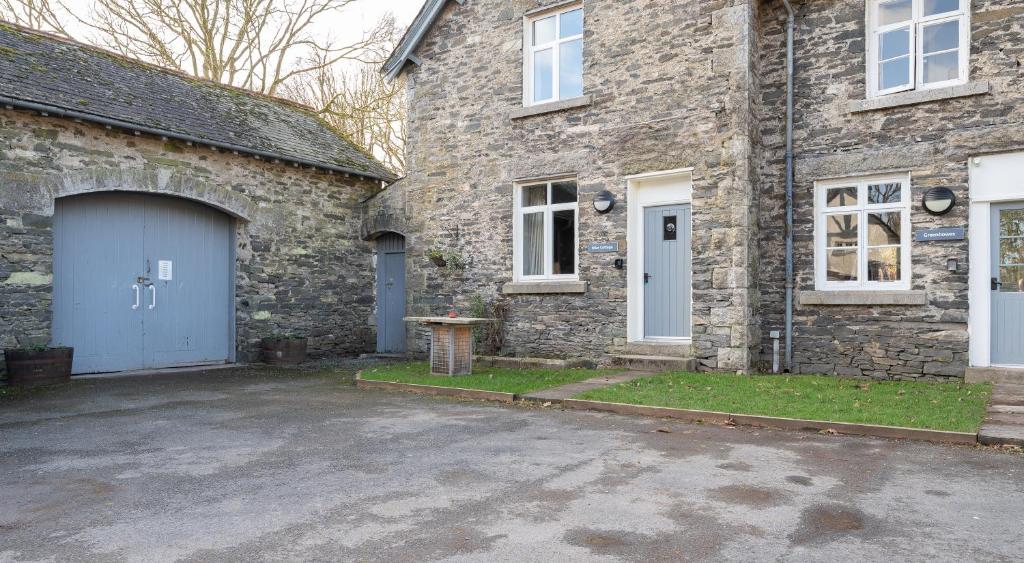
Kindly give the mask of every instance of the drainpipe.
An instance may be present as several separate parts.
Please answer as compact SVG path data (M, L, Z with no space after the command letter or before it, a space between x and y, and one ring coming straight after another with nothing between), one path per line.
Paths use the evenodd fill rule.
M794 41L795 13L789 0L782 0L787 12L787 54L786 59L787 73L785 166L786 170L786 216L785 235L786 243L785 258L786 262L785 331L785 371L792 371L793 326L794 269L793 228L793 195L794 173L793 139L794 105Z

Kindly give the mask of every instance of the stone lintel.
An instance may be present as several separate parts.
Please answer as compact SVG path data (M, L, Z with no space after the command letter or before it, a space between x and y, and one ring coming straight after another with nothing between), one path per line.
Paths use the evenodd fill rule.
M593 103L592 95L585 95L580 97L564 100L520 108L510 112L509 116L510 120L515 120L533 116L589 106Z
M506 295L533 294L581 294L586 293L588 284L586 281L539 281L537 282L521 282L505 284L502 289L502 293Z
M917 90L888 95L870 99L850 101L847 107L849 113L858 113L949 99L987 94L991 91L990 81L974 81L966 84L923 90Z
M842 306L922 306L928 304L927 292L919 290L910 290L906 291L799 291L799 305Z

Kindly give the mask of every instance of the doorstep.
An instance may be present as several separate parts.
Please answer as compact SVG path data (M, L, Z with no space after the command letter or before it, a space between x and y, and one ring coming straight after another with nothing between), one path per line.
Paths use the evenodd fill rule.
M979 433L979 441L983 444L987 445L1024 447L1024 385L998 384L994 385L985 420Z

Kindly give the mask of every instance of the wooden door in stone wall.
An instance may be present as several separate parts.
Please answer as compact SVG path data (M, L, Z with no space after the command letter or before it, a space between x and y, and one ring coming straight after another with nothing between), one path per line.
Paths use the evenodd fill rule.
M406 347L405 343L406 329L404 320L406 305L406 284L405 239L401 235L390 233L378 238L376 242L377 254L377 352L384 354L400 354L405 352Z

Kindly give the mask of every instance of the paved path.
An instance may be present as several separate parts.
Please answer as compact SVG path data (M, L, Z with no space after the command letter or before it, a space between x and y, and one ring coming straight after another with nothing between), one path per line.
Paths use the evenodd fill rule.
M628 371L626 372L593 378L587 380L525 394L521 398L529 401L559 403L564 400L572 398L581 393L627 382L646 377L650 377L657 374L652 372Z
M982 443L991 444L1004 444L1024 447L1024 385L996 384L993 389L993 393L985 420L979 433L979 439Z
M651 561L932 561L977 562L1020 561L1024 521L1024 456L994 450L791 432L695 425L598 413L532 409L360 390L331 378L240 370L201 374L76 381L65 388L0 403L0 561L297 561Z

